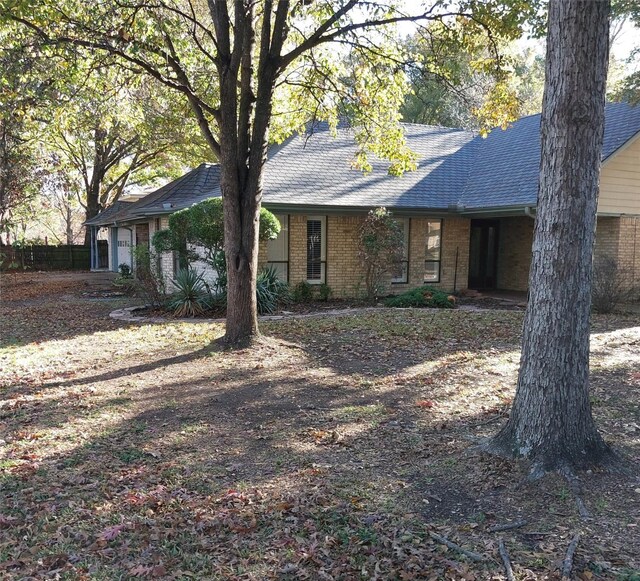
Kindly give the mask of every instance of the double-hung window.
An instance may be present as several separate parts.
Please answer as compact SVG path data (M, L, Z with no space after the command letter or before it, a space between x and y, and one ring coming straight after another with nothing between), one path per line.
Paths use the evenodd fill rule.
M394 284L402 284L408 282L409 258L409 246L410 224L410 218L401 218L396 220L402 230L403 238L403 247L402 258L400 262L393 266L391 282Z
M442 220L428 220L427 227L425 253L425 267L424 282L439 282L440 278L441 252Z
M281 229L276 239L268 240L267 245L267 265L275 270L280 280L287 282L289 275L289 216L285 214L276 216L280 223Z
M321 284L326 282L326 216L309 216L307 219L307 262L306 275L307 281L311 284Z

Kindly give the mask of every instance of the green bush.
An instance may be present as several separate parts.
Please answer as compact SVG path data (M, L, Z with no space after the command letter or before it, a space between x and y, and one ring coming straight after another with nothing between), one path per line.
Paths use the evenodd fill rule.
M119 272L119 276L123 278L132 278L132 276L131 267L126 263L121 263L118 267Z
M375 301L385 289L388 275L401 265L404 253L404 229L397 220L393 218L392 213L382 207L370 211L366 218L359 228L358 239L358 255L364 270L364 280L368 301Z
M325 283L321 283L317 288L318 296L321 301L327 301L332 297L333 292L330 286Z
M625 269L620 267L615 259L609 256L602 256L595 259L593 265L592 292L592 308L597 312L605 314L613 312L616 308L622 304L632 301L637 289L634 289L632 273Z
M293 290L293 300L296 302L310 302L313 298L313 286L306 281L301 281L296 284Z
M168 302L168 306L174 313L177 317L192 317L200 315L211 306L211 300L202 276L192 269L179 270L173 281L173 283L177 290L171 297Z
M221 274L219 270L223 257L224 228L223 203L222 198L210 198L189 207L175 212L169 218L169 230L161 230L155 233L152 239L152 243L157 253L174 251L178 253L181 268L187 268L189 264L201 258L208 263ZM281 228L280 224L275 215L261 207L259 222L259 239L263 241L277 238ZM201 246L204 250L204 256L200 257L190 249L189 245Z
M445 292L428 286L423 286L394 297L389 297L384 301L384 305L388 307L404 308L413 307L450 308L455 308L455 299Z

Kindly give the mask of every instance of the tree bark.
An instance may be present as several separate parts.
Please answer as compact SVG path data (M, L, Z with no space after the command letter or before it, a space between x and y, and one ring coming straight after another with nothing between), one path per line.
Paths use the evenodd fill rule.
M255 48L255 2L235 2L233 42L229 33L231 20L225 3L210 2L210 10L218 38L218 68L220 84L220 110L219 114L221 185L223 200L225 239L224 243L227 266L227 304L225 344L236 347L249 345L260 336L257 317L256 280L258 266L259 220L262 195L262 180L267 154L269 121L282 44L286 35L285 18L290 4L285 0L281 0L272 24L273 1L265 0L262 9L262 21L255 95L254 90L252 59Z
M550 0L545 89L541 122L541 159L537 214L534 233L532 263L529 281L530 295L524 321L522 353L516 394L508 422L485 448L489 451L512 457L523 457L532 461L532 475L540 475L547 471L583 469L593 465L610 463L614 456L599 434L592 416L589 395L589 342L592 264L604 123L604 110L608 55L610 1Z

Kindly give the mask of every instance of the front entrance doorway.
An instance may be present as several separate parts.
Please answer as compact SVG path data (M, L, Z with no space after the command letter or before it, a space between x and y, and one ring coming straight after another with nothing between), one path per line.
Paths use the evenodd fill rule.
M499 220L471 220L469 264L469 278L468 285L470 289L485 290L495 289L497 284L497 263L499 224Z

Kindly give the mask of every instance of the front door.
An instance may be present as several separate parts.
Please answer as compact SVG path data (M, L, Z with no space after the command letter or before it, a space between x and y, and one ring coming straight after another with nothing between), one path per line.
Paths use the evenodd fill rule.
M481 290L495 289L497 282L497 263L499 222L495 220L471 220L469 267L469 288Z

